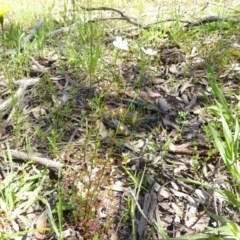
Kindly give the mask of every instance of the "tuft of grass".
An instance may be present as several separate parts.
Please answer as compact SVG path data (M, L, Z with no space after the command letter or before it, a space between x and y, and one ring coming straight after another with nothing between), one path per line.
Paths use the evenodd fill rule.
M240 179L239 172L239 166L240 156L239 152L240 128L239 129L240 120L239 97L236 97L236 103L235 108L230 108L226 99L222 91L216 82L216 77L212 76L213 72L211 70L211 77L209 78L209 82L212 88L213 93L216 105L209 107L209 109L214 115L214 116L218 118L214 121L210 121L209 125L210 131L213 135L214 141L224 163L228 169L232 176L237 185ZM221 127L221 130L217 129Z
M223 163L227 168L232 187L232 190L217 190L224 198L231 205L240 213L240 209L239 182L240 177L239 173L240 169L240 127L239 129L240 119L239 96L236 96L236 101L235 108L230 108L229 104L224 95L224 94L216 80L217 80L216 76L211 68L208 67L208 79L212 89L212 93L214 97L214 105L207 108L212 112L213 120L209 120L208 131L210 132L214 141L214 144L220 155ZM224 225L216 229L212 228L209 228L205 231L211 234L215 234L218 233L219 237L239 239L239 232L237 224L229 220L224 220L224 218L220 216L214 215L211 212L210 214L215 220L219 222Z
M146 181L147 179L145 173L145 168L141 174L137 174L131 171L130 169L126 168L125 169L126 173L128 174L134 187L134 190L131 190L131 194L132 195L128 196L127 203L128 201L129 213L131 222L132 230L131 237L133 240L137 240L137 233L136 224L137 218L136 213L137 215L137 209L140 210L139 201L140 194L142 190L146 185Z
M7 148L8 150L6 155L4 155L4 160L3 164L6 166L6 170L4 178L0 183L0 212L1 228L0 232L2 239L10 239L13 235L18 236L22 236L29 232L33 231L34 227L31 221L25 215L38 200L39 195L42 194L43 185L46 180L49 171L38 171L31 163L27 163L20 166L16 166L13 162L11 154L8 146ZM19 231L18 224L21 221L29 230L23 232Z

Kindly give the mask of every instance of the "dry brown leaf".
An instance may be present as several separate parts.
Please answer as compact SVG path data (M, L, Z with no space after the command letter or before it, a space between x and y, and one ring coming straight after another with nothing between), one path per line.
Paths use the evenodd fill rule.
M33 239L36 240L42 240L46 238L45 230L47 227L47 219L46 212L44 212L37 218L36 223L36 228L37 230L34 235Z
M31 112L36 119L37 119L41 116L46 114L46 110L43 108L39 106L36 107L30 110L30 114Z
M157 104L160 110L161 111L165 113L168 112L169 109L167 101L163 98L158 98L156 101Z
M107 130L104 124L100 121L98 121L99 133L101 137L101 139L103 139L107 138L108 134Z
M152 80L152 84L155 85L161 84L166 82L166 80L161 78L156 78Z
M184 83L179 90L180 93L182 94L187 88L192 87L195 85L191 84L191 80L189 81Z
M145 91L141 91L140 96L145 97L149 97L154 98L162 96L158 93L150 91L146 92Z

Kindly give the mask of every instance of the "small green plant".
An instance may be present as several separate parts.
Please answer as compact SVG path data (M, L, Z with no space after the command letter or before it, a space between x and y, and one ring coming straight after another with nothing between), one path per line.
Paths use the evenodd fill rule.
M97 71L100 67L100 60L102 56L103 48L102 40L103 34L103 26L98 23L94 23L84 24L84 20L79 19L76 21L81 21L77 25L75 30L70 34L67 40L67 47L65 50L65 54L67 58L70 65L76 67L79 71L80 75L84 74L82 70L83 68L89 79L88 79L90 83L97 82L94 78Z
M178 124L178 128L177 130L180 135L182 134L183 129L186 125L188 122L188 118L187 120L188 116L188 112L186 111L179 111L179 118L177 120Z
M229 108L229 105L222 91L216 81L216 77L212 69L208 68L209 78L209 82L211 86L213 95L215 100L215 105L208 107L214 117L213 120L209 120L209 130L212 135L216 148L218 151L224 164L228 170L230 177L232 186L233 186L232 191L226 190L217 190L227 201L230 204L237 208L240 214L240 198L239 194L240 188L239 189L240 177L240 129L239 124L240 118L239 97L236 97L237 104L235 108ZM239 232L237 224L233 222L229 221L219 221L223 223L223 226L216 229L209 229L211 233L217 233L226 237L227 239L230 235L236 239L240 239L238 232ZM219 216L215 217L219 220L223 220L223 218Z
M237 102L235 109L230 108L224 95L219 87L216 82L216 78L212 75L213 73L211 72L211 77L209 78L210 84L212 88L215 101L215 105L208 108L213 113L216 118L217 116L217 121L210 121L209 124L210 131L212 134L214 141L224 163L228 169L236 183L238 183L240 178L239 171L240 152L239 154L240 147L239 143L240 137L240 132L239 123L240 115L239 102ZM222 131L219 131L218 128L222 129Z
M204 232L208 233L213 234L219 238L217 239L234 239L239 240L240 238L240 228L238 224L224 217L222 217L208 211L207 210L208 215L212 217L215 221L220 222L223 226L216 228L214 228L208 227Z
M146 180L147 180L146 176L145 167L141 174L137 174L133 172L133 171L126 167L124 169L129 176L132 182L131 184L134 186L134 190L131 190L131 196L128 196L127 203L128 201L130 220L131 218L132 234L132 238L133 240L137 240L136 220L136 212L139 207L140 209L139 203L138 203L141 191L143 190L146 185Z
M154 219L153 224L157 231L159 233L163 240L169 240L170 239L167 234L163 227L158 223L157 223Z

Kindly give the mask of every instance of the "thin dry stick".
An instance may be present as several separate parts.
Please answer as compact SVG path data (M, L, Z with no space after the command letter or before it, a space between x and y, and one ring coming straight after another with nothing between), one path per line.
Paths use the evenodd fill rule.
M89 22L103 21L110 20L125 20L134 25L138 27L146 29L151 28L151 26L153 26L157 24L165 22L178 21L186 24L184 27L188 29L189 28L194 26L198 26L204 24L219 21L225 21L234 20L229 17L225 17L211 16L204 17L199 19L194 22L187 21L183 20L175 19L168 19L145 25L143 25L139 23L134 21L129 17L126 15L121 11L117 9L109 7L97 7L93 8L80 6L81 9L88 11L95 11L100 10L118 12L116 13L120 14L121 18L103 18L91 20Z
M186 146L180 145L179 146L172 144L170 144L168 151L172 153L179 154L187 155L191 155L208 156L209 154L210 149L209 151L209 149L199 150L192 150L188 148L184 147Z
M32 161L38 164L51 168L53 170L59 170L59 169L64 167L65 166L61 163L51 160L47 158L43 158L32 154L27 154L27 153L15 150L10 150L10 152L13 158L22 159L20 160L28 161Z
M69 141L67 143L64 147L64 148L61 153L61 155L63 158L66 153L67 149L71 143L72 143L74 138L78 132L78 130L80 129L76 128L75 129L70 137Z
M54 37L60 34L69 32L71 28L75 27L76 24L74 24L72 25L67 27L63 27L61 28L48 33L47 32L47 37L50 37L48 38L53 37Z
M96 11L100 10L109 11L117 12L122 18L120 19L123 19L134 25L138 27L142 27L140 28L144 27L143 25L139 23L134 21L129 17L126 15L121 11L117 9L109 7L97 7L93 8L80 6L81 9L88 11Z
M10 97L2 103L0 105L0 111L4 110L11 105L12 101L15 99L20 98L20 96L22 96L25 89L22 87L20 87L15 93L13 96L14 97Z
M36 33L40 28L42 25L44 21L44 19L42 16L38 21L36 25L34 26L32 30L30 30L29 34L25 36L21 42L20 43L20 47L21 49L24 48L25 45L33 40Z
M85 24L93 22L104 21L119 20L123 20L128 22L139 28L145 29L158 28L158 26L156 27L155 25L166 22L174 22L179 21L177 22L185 23L184 27L186 31L187 30L192 27L197 26L208 23L219 21L230 21L239 22L240 20L234 20L231 16L227 17L210 16L202 18L199 19L193 22L188 21L184 20L174 19L167 19L159 21L144 25L131 19L131 18L126 15L121 11L117 9L109 7L93 7L95 8L80 6L80 8L86 11L101 11L99 10L108 11L112 11L118 13L122 17L117 17L101 18L91 19L85 22ZM48 37L50 37L63 33L70 31L70 28L75 26L77 24L74 24L70 27L64 27L54 31L47 34ZM131 29L131 31L137 30L135 29Z
M179 22L188 24L192 24L191 23L190 21L175 19L166 19L164 20L163 20L155 22L148 24L145 26L143 27L146 29L151 28L155 25L162 23L169 22Z
M98 10L111 11L117 12L122 17L117 17L103 18L93 19L86 22L90 22L104 21L111 20L124 20L140 28L147 29L151 28L151 27L160 23L175 21L178 21L184 23L191 24L191 22L182 20L172 19L168 19L155 22L150 24L144 25L141 24L132 20L131 18L126 15L121 11L117 9L108 7L103 7L89 8L81 6L82 9L88 11L94 11Z
M220 21L228 21L232 20L232 21L234 20L229 17L223 17L213 16L209 16L207 17L201 18L197 20L194 22L186 24L184 27L187 29L191 27L198 26L203 24L215 22Z

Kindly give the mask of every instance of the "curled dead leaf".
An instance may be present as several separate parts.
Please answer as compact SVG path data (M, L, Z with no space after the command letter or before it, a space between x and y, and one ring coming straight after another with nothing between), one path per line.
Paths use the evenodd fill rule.
M106 128L104 124L100 121L98 121L99 133L101 137L101 139L104 139L108 137L108 133Z
M140 96L145 97L149 97L154 98L162 96L158 93L150 91L146 92L145 91L141 91Z
M160 110L161 111L165 113L168 112L169 109L167 101L163 98L158 98L156 101L158 106Z
M36 223L36 230L37 230L34 235L33 239L36 240L42 240L46 239L46 236L45 231L47 227L47 219L46 212L44 212L37 218Z

